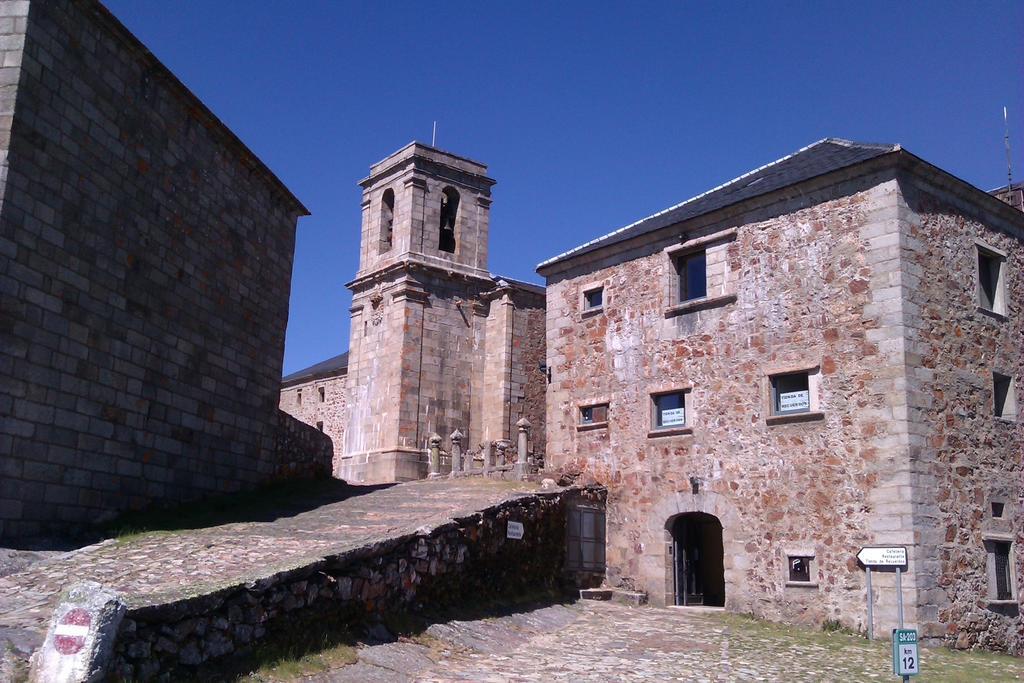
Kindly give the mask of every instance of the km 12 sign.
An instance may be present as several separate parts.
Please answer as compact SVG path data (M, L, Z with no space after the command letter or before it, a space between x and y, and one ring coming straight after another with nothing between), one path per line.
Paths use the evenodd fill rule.
M907 551L905 547L866 547L861 549L856 558L866 567L905 567L907 564Z

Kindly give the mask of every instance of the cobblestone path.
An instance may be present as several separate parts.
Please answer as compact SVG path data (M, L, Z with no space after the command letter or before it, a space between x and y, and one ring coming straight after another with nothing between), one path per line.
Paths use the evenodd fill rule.
M582 601L574 605L558 605L493 619L432 625L417 641L361 647L358 663L305 680L309 683L438 682L469 681L484 683L647 681L893 681L889 644L840 633L829 634L757 621L742 616L711 610L668 608L633 608L607 603ZM1008 681L1024 679L1024 660L985 653L965 653L931 648L922 650L923 673L916 681Z
M339 493L326 500L312 502L304 512L289 511L273 521L236 523L193 530L148 533L125 540L109 540L40 561L21 571L0 577L0 641L16 632L22 635L43 632L59 593L72 582L94 579L124 594L131 608L158 603L169 597L197 594L290 569L328 554L342 552L391 536L410 533L421 526L438 524L495 504L514 495L536 489L536 485L478 479L417 481L388 487L360 487L339 485Z

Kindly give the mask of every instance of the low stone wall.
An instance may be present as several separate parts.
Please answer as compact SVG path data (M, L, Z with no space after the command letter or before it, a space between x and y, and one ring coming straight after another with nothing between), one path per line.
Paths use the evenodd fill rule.
M604 490L575 488L529 494L439 526L376 542L263 578L198 597L129 610L120 628L112 670L114 680L149 680L182 676L204 662L236 653L241 654L261 641L270 639L296 625L341 620L353 625L389 614L406 614L424 609L476 603L489 599L575 584L575 576L564 573L566 508L575 502L604 503ZM508 521L523 523L523 539L507 539Z
M278 422L275 436L274 479L293 478L310 478L330 475L332 471L333 443L331 438L319 430L293 417L284 411L278 410Z

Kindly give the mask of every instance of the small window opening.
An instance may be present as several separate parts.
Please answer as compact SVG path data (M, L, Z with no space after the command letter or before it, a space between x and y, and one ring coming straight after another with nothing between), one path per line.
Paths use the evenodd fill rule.
M302 391L298 390L296 395L297 397L297 403L300 404L302 403Z
M459 193L451 187L447 187L442 191L439 228L439 250L451 253L456 252L456 243L455 230L460 200Z
M796 373L776 376L771 378L772 396L772 414L777 415L783 415L795 413L806 412L810 411L810 400L809 377L807 372Z
M993 542L993 548L996 590L996 600L1009 600L1013 599L1012 590L1012 579L1010 573L1010 554L1011 544L1007 542Z
M1002 257L979 247L978 252L978 288L979 306L987 310L999 313L1005 313L1002 288L1003 262Z
M607 418L608 404L597 404L599 405L585 406L580 408L580 424L586 425L591 424L597 424L607 422Z
M593 310L601 308L603 305L603 287L597 288L584 292L584 304L585 310Z
M699 494L700 490L700 480L696 477L690 477L689 479L691 487L691 494L695 495Z
M654 429L677 427L682 427L686 425L685 392L673 392L654 396Z
M320 404L325 402L325 387L319 387L318 390L319 400Z
M992 517L997 519L1003 517L1005 504L1002 502L992 502L991 505Z
M323 426L324 423L322 421L318 421L316 424L316 428L321 432L323 432L324 431Z
M676 260L676 267L678 278L678 297L681 302L707 297L706 254L705 250L681 256Z
M1014 390L1012 377L998 373L993 373L993 404L994 416L1009 419L1015 419L1016 415L1016 399Z
M389 188L384 191L381 200L380 231L380 253L388 252L392 247L393 241L394 210L395 196L393 190Z
M805 556L791 556L789 559L789 582L804 582L806 583L811 581L811 557Z

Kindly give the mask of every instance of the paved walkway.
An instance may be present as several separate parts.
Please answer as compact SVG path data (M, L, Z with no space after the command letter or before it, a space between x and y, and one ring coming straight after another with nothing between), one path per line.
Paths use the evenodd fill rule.
M890 645L840 633L828 634L772 624L718 611L683 608L633 608L607 603L583 601L573 605L557 605L497 618L434 625L414 641L360 647L358 663L304 680L308 683L440 682L467 681L488 683L644 681L892 681ZM923 681L1008 681L1024 679L1024 660L984 653L960 653L939 648L922 650Z
M304 511L284 510L281 517L267 521L235 523L194 530L149 533L125 540L109 540L32 564L27 568L0 578L0 637L43 633L59 593L74 581L95 580L125 594L130 608L155 604L168 598L199 594L302 565L329 554L338 553L389 537L413 532L420 526L436 524L486 508L521 492L536 490L537 485L476 479L422 481L386 487L358 487L341 484L323 500L308 501Z

